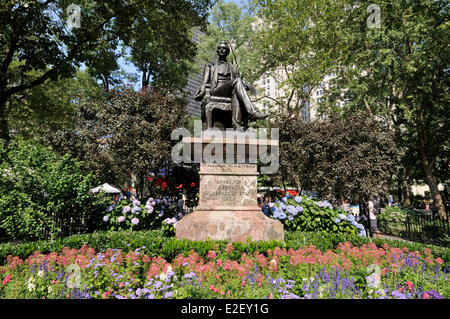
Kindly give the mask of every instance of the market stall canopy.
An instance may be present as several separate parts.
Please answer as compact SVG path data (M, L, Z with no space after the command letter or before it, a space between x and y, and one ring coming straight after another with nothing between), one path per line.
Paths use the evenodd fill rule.
M90 190L91 193L97 193L102 191L106 193L111 193L115 194L120 193L122 192L118 189L106 183L105 184L98 186Z

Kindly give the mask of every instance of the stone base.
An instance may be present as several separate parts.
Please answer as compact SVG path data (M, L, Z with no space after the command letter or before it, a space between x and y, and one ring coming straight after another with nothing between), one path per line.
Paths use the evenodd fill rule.
M252 148L255 154L258 147L266 146L273 143L277 145L278 141L258 140L249 140L241 138L236 140L230 138L225 144L221 141L214 149L214 153L220 161L207 161L211 158L204 158L200 163L199 204L194 212L183 217L176 225L176 235L177 239L201 240L224 240L242 242L248 240L257 241L284 240L284 232L282 223L264 215L257 203L257 178L258 174L256 161L252 161L248 151ZM211 139L202 138L196 139L183 138L183 142L187 144L193 152L191 158L201 158L202 153L213 153L211 149ZM221 159L237 160L230 163Z
M178 239L201 240L228 240L234 242L243 242L249 239L253 241L257 241L284 240L284 231L281 222L271 219L264 215L260 209L255 210L211 211L197 210L192 213L185 216L176 224L176 236Z

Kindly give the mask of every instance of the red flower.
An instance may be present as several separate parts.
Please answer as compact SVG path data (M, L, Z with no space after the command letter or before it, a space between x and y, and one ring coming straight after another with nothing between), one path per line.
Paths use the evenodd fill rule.
M162 182L161 185L161 189L164 190L167 188L167 183L166 182Z
M195 183L193 181L190 185L191 187L195 187Z
M182 186L182 184L180 184L180 185L175 187L176 189L180 189Z

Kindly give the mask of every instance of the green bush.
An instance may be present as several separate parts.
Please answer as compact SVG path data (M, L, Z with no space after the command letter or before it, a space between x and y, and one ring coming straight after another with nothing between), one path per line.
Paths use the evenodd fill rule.
M100 221L107 199L102 196L93 197L88 190L100 183L93 174L85 174L81 171L79 163L68 154L61 157L51 150L35 142L14 141L7 150L0 144L0 227L8 237L15 239L33 240L65 236L82 231L93 231ZM80 226L85 226L83 230Z
M350 214L344 214L344 212L333 208L329 202L323 201L317 201L306 196L296 196L293 198L287 194L282 200L278 200L274 203L270 203L268 208L267 206L262 208L263 212L270 217L279 220L283 223L285 230L292 231L321 231L334 234L358 234L362 237L367 236L363 225L357 222L354 216Z
M406 222L407 214L407 209L403 209L396 206L387 207L382 210L380 214L377 215L378 228L382 233L400 236L404 234Z
M61 252L64 247L78 249L84 244L100 252L108 248L122 249L125 253L139 248L150 256L160 256L170 262L178 254L188 255L191 250L195 250L201 257L206 258L209 250L225 251L229 242L212 240L202 241L179 240L174 237L165 237L162 230L151 230L149 231L140 231L100 232L89 234L77 235L51 241L39 241L15 245L9 244L0 244L0 265L4 264L8 255L19 256L23 260L37 251L47 254L53 252ZM232 243L234 249L231 258L239 258L242 253L252 254L257 251L262 252L272 250L276 247L297 249L309 245L315 245L320 251L335 250L338 244L347 241L357 246L369 243L371 239L354 235L336 234L321 232L286 232L285 242L275 241L258 241L236 242ZM401 248L406 247L411 251L418 251L423 254L425 248L429 248L433 255L441 257L446 262L450 262L450 248L409 242L375 239L371 240L380 248L386 243L391 247Z
M151 197L146 201L145 205L138 200L132 200L124 198L112 205L107 207L105 216L103 218L102 228L113 231L122 230L141 230L162 229L165 234L169 236L175 235L173 224L177 222L183 215L182 210L178 205L177 201L172 198L164 196L156 199Z

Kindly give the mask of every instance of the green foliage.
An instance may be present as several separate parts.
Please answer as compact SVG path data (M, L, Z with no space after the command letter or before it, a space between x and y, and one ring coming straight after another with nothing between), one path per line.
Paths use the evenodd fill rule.
M274 126L280 128L280 169L279 174L286 178L291 184L304 189L318 192L321 198L336 199L348 198L355 202L367 200L373 196L382 196L387 193L388 187L387 182L396 166L398 158L398 151L393 140L393 135L380 125L361 114L353 114L344 119L335 117L322 121L303 123L299 116L293 116L287 113L281 113L276 117Z
M78 162L68 154L61 157L51 150L35 142L25 142L15 141L8 150L0 147L0 226L10 238L28 240L50 238L72 234L81 231L92 230L98 223L106 200L100 196L96 198L89 194L89 189L97 186L98 180L93 174L84 175Z
M324 232L332 234L358 234L365 236L364 226L356 222L354 215L347 215L332 207L331 204L325 201L317 201L306 196L297 196L293 198L289 196L284 196L282 200L278 200L273 204L272 208L264 207L263 210L270 214L270 217L280 220L284 225L285 230L290 231L313 231Z
M113 90L98 100L86 98L80 101L78 111L79 116L76 122L76 128L70 128L59 133L46 135L46 142L61 153L69 152L83 163L83 168L88 171L97 172L102 181L115 185L131 184L133 179L140 198L143 198L144 189L147 194L154 194L155 178L151 183L147 178L150 172L157 174L161 169L170 165L171 161L171 150L174 143L171 139L172 130L181 127L186 114L183 109L184 101L172 95L168 91L161 89L145 88L137 92L128 87L121 87Z
M448 107L450 99L448 75L449 65L447 50L449 41L448 0L402 1L393 2L388 0L379 1L375 4L369 0L355 2L347 0L330 1L320 0L268 0L262 2L258 12L265 26L258 34L262 61L266 62L266 71L273 72L279 68L286 70L286 78L280 85L288 92L295 92L301 99L293 98L285 99L285 109L292 114L299 114L306 101L316 100L319 114L345 116L364 109L368 118L375 118L394 134L396 146L402 153L401 164L411 179L416 178L425 180L430 187L431 194L441 216L445 215L436 183L448 177L448 156L449 126ZM326 75L334 74L327 88L323 88L324 93L319 102L312 94ZM380 20L379 26L372 27L370 22L375 18ZM369 9L377 4L379 16Z
M83 244L98 251L103 251L109 248L122 249L125 253L130 252L138 248L150 256L160 256L170 262L179 254L188 255L191 250L195 250L202 258L207 258L208 252L212 250L219 251L226 251L230 243L226 241L201 241L179 240L173 237L167 238L161 230L147 230L143 231L133 231L99 232L88 234L76 235L51 241L39 241L20 244L0 244L0 265L4 264L8 255L18 256L23 259L31 255L36 251L47 254L54 252L60 253L64 247L71 249L80 249ZM407 248L411 251L418 251L423 255L425 249L429 249L433 255L441 258L446 262L450 262L450 248L402 241L374 239L352 235L336 234L325 232L303 232L294 231L286 233L284 242L273 241L263 242L232 242L232 252L228 254L231 259L239 259L242 253L252 254L257 251L262 252L275 249L275 247L297 249L314 244L320 251L335 250L339 243L347 241L356 246L360 246L371 241L380 247L387 243L390 247Z
M27 139L34 138L45 140L45 136L55 135L55 132L65 130L68 128L74 128L78 116L77 111L77 106L81 100L87 99L98 100L103 94L98 84L90 76L87 71L78 70L75 77L71 78L60 78L54 81L47 81L41 85L31 88L28 93L22 99L10 101L10 112L8 116L9 125L14 132L15 137Z
M131 52L131 56L137 67L146 72L144 77L152 80L155 85L173 88L186 78L185 68L179 68L183 61L193 59L195 54L195 44L191 38L190 29L196 26L205 27L208 11L211 5L211 0L142 1L138 0L105 2L106 1L81 0L76 3L80 9L79 26L68 26L67 21L74 17L68 9L72 2L67 0L45 1L27 1L7 0L0 3L0 56L1 63L0 94L0 138L9 140L10 133L8 119L12 109L21 106L13 101L20 100L28 94L30 89L49 81L72 77L77 69L82 63L86 64L93 75L102 81L105 88L117 80L119 45ZM30 105L30 109L40 110L39 105ZM141 68L141 62L146 63L147 69Z
M396 206L391 207L387 207L382 210L380 214L377 215L377 219L378 227L381 232L385 234L389 234L399 236L404 235L406 228L407 209L403 209Z

